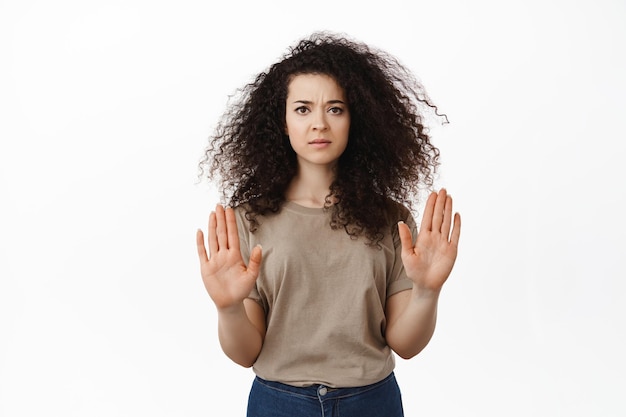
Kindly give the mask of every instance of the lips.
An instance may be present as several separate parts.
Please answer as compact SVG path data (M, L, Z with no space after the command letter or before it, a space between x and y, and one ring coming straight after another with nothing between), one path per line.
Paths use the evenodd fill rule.
M314 139L314 140L309 142L309 144L326 144L331 143L331 141L326 139Z

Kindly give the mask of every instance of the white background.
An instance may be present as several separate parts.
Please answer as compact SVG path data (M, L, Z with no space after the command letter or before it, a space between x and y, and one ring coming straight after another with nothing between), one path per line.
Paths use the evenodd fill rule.
M0 0L0 416L243 416L253 372L229 362L217 343L215 310L200 280L193 237L218 199L207 183L197 184L197 162L229 95L281 56L297 40L320 28L339 31L391 52L415 72L451 123L431 129L443 161L437 185L448 187L464 220L458 263L441 297L439 326L429 346L412 361L398 360L397 372L408 416L626 416L625 305L625 191L626 5L623 1L520 1L242 2L109 0L105 2Z

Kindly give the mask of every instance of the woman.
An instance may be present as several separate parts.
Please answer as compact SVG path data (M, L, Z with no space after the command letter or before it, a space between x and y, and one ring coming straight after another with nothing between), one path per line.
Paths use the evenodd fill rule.
M409 72L390 55L344 37L320 33L301 41L281 59L244 88L221 120L202 163L210 179L219 177L229 209L218 205L208 220L208 256L203 231L197 230L197 243L203 282L218 311L218 334L223 351L236 363L254 369L256 376L249 397L248 416L403 416L400 392L393 373L395 353L404 358L412 358L426 346L434 332L439 294L455 263L460 232L460 216L452 213L452 199L444 189L429 195L418 234L410 209L422 186L431 186L439 154L423 126L424 110L438 111Z

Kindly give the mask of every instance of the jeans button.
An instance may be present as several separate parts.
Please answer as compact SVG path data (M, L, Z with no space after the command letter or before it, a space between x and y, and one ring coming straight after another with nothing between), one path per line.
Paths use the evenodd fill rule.
M328 393L326 392L328 392L326 387L321 387L319 390L319 395L324 396Z

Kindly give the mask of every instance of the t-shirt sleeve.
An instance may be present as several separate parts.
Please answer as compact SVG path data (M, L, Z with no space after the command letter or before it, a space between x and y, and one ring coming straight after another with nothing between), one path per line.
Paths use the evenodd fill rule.
M240 243L240 250L244 263L247 265L249 261L251 249L250 244L249 222L245 217L245 210L242 206L235 209L238 232ZM255 286L247 297L261 303L261 298L255 283Z
M401 258L401 243L398 231L397 222L392 225L392 236L394 248L393 257L394 255L392 271L388 280L386 296L388 297L402 291L412 289L413 283L407 276ZM401 220L408 225L411 231L413 241L414 243L417 235L417 227L415 221L409 210L406 210L402 212Z

